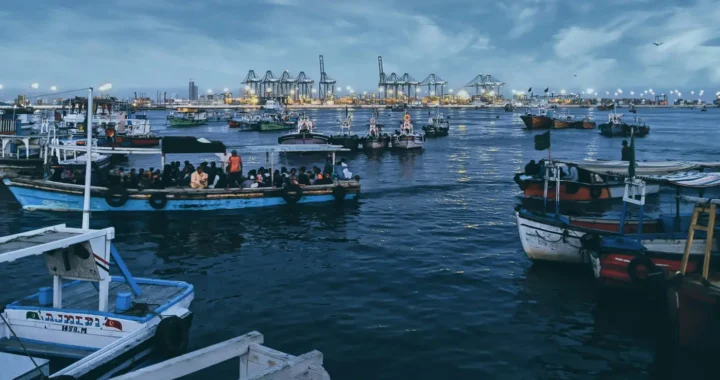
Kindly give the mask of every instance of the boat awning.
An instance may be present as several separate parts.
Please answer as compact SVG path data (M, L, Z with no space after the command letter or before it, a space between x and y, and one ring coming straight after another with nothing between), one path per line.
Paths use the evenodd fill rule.
M350 150L339 145L317 144L280 144L276 145L239 146L229 147L227 148L236 150L240 153L254 154L263 153L294 152L329 152L350 151Z
M660 176L640 176L639 178L649 182L659 182L676 186L695 188L701 188L716 187L720 186L720 173L705 173L693 171L691 172L683 172Z
M678 172L688 171L707 167L711 168L720 167L720 163L716 162L671 161L637 161L635 173L639 176L660 176ZM628 170L629 162L625 161L574 161L554 160L557 162L577 166L578 168L599 174L624 175L628 175Z
M66 248L74 244L85 242L101 236L106 236L110 239L114 238L114 229L110 228L99 230L85 230L67 227L63 224L17 234L0 238L0 263L9 262L22 258L32 256L41 255L46 252L58 249Z
M223 153L227 150L225 145L220 141L211 141L203 138L199 138L182 136L167 136L162 138L161 148L162 154L193 153Z

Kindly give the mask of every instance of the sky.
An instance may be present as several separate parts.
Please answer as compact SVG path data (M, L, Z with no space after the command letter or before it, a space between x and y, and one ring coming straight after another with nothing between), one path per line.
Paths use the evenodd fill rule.
M549 87L554 91L580 92L590 88L598 92L624 90L625 95L651 88L657 93L680 89L687 98L703 89L706 98L714 97L720 86L720 0L665 1L661 0L514 0L510 1L460 0L109 0L92 2L75 0L37 0L30 2L12 1L0 8L0 33L4 53L0 63L0 98L9 99L20 93L31 95L49 92L52 85L59 91L111 82L114 94L127 95L138 90L154 98L156 90L175 92L186 98L188 78L193 78L202 92L229 88L236 93L250 68L261 76L270 69L278 76L285 70L296 76L300 70L319 81L318 55L324 55L326 72L344 88L349 85L356 91L377 91L379 55L383 57L385 73L408 73L420 81L433 72L458 90L478 74L491 75L506 83L504 93Z

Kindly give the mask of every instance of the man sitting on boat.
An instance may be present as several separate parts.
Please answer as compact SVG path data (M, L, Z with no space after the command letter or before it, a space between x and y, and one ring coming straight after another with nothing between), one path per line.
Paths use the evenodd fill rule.
M629 149L627 140L623 140L622 142L621 159L623 161L630 161L632 152L630 148Z
M203 167L199 165L197 169L192 175L190 184L191 188L196 189L203 189L207 188L208 184L208 175L203 172Z

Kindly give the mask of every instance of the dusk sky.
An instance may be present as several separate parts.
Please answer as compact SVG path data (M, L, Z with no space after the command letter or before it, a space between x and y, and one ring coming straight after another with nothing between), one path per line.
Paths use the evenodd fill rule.
M187 97L187 80L193 78L203 93L209 88L219 91L228 86L235 93L250 68L260 76L269 69L279 76L286 69L295 75L302 70L315 80L319 79L318 54L324 54L327 72L343 87L376 91L378 78L377 56L382 55L386 72L409 73L420 81L432 72L450 82L450 88L459 89L478 74L490 74L507 84L503 92L509 97L511 89L526 90L530 87L579 92L591 87L599 92L621 88L627 93L652 88L658 93L677 88L684 92L704 90L706 99L720 90L720 0L659 1L631 0L586 1L544 0L486 1L470 0L373 0L353 1L253 0L132 0L87 2L38 0L33 2L9 1L0 11L3 58L0 62L0 98L8 99L21 92L29 95L49 92L50 86L63 90L112 81L115 93L125 95L135 91L144 91L154 98L155 90L178 91L178 96ZM32 90L29 84L37 82L40 88Z

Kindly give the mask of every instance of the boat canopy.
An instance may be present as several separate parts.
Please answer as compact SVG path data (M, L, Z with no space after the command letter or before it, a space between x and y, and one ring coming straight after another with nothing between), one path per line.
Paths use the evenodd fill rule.
M720 167L720 162L705 162L683 161L637 161L635 171L636 175L643 176L660 176L678 172L689 171L704 168L716 168ZM574 166L594 173L606 175L628 175L629 161L576 161L554 160L556 162Z
M227 149L225 145L220 141L211 141L203 138L199 138L184 136L167 136L162 138L161 149L162 154L191 153L224 153Z
M696 188L720 187L720 173L705 173L694 171L690 172L682 172L661 176L640 176L639 178L649 182L659 182L681 187Z
M350 150L340 145L318 144L280 144L276 145L267 145L241 146L229 147L229 149L235 149L242 153L254 154L259 153L269 153L292 152L327 152L350 151Z

